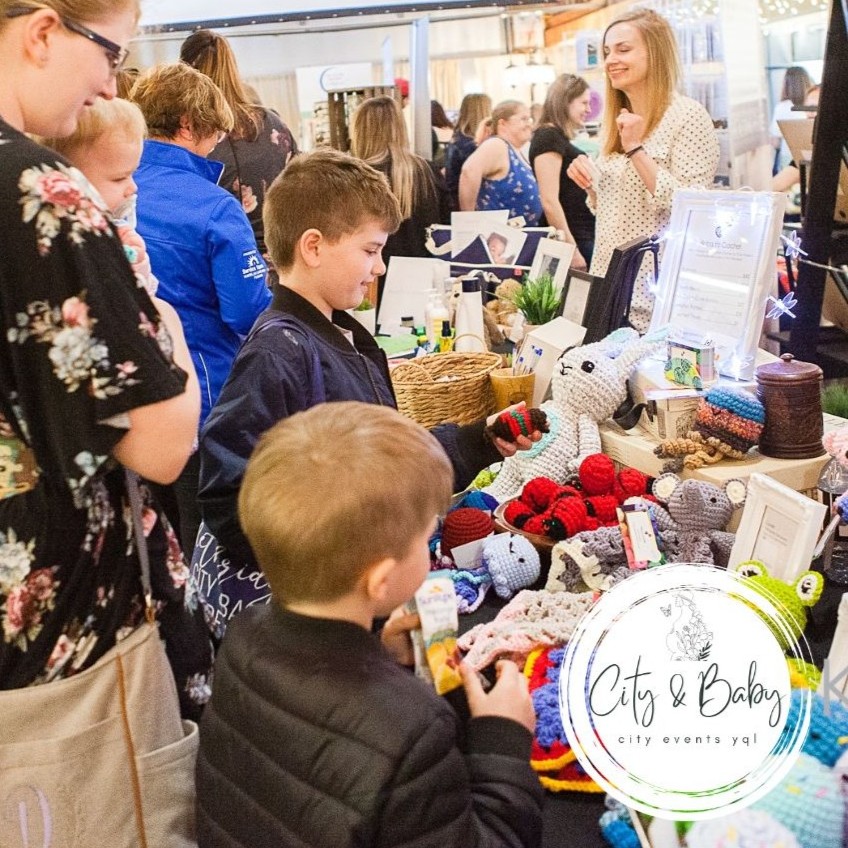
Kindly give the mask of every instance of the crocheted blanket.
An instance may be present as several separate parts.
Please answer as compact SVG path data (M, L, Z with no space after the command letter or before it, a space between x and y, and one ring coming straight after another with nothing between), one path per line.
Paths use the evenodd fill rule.
M522 590L505 606L491 622L479 624L459 638L458 647L467 654L465 661L478 670L501 658L511 659L522 665L535 648L546 646L559 646L568 642L578 622L594 603L595 593L550 592L546 590Z

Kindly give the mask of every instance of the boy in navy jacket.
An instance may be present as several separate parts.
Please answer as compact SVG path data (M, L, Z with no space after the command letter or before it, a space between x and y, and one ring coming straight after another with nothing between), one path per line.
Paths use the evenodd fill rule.
M236 512L236 500L247 460L261 435L280 420L322 402L352 400L392 407L396 405L385 355L368 332L345 311L360 304L371 279L385 272L380 250L401 221L400 209L384 176L360 160L333 150L321 150L294 158L268 190L263 214L267 247L280 277L271 308L259 318L239 355L202 432L200 503L205 525L226 551L229 567L220 570L215 562L199 563L212 537L200 533L200 554L193 565L207 596L214 598L220 625L244 607L269 600L270 592L241 529ZM442 424L432 430L453 464L455 491L464 488L481 469L520 448L529 448L541 433L509 443L484 436L485 419L471 425Z

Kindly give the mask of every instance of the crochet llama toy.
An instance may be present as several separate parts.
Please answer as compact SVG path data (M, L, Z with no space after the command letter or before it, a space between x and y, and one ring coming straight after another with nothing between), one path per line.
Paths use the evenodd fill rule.
M485 490L502 502L518 495L526 482L537 477L547 477L558 483L565 483L588 455L602 452L598 424L612 416L627 396L627 380L637 363L643 358L660 349L664 343L665 333L656 333L641 339L635 329L623 328L613 332L602 341L565 351L554 365L552 381L552 399L541 406L548 418L549 432L529 450L520 451L505 460L497 479Z

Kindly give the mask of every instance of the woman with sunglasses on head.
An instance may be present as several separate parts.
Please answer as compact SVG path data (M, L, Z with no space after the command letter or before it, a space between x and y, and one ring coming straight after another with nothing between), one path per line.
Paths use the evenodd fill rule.
M233 113L233 128L213 150L208 159L223 163L224 169L219 183L239 199L252 226L258 247L267 261L262 214L265 191L297 151L297 146L290 130L276 113L260 105L249 93L240 76L234 53L227 38L204 28L193 33L181 45L180 59L208 77L218 86Z
M174 307L181 319L201 387L201 428L219 394L243 338L269 303L272 296L266 285L266 267L257 248L252 228L239 201L217 183L225 166L206 158L233 125L233 115L220 90L207 76L181 62L156 66L139 75L129 95L142 111L149 133L135 178L138 188L138 232L145 240L153 271L159 282L158 295ZM180 537L184 552L190 557L200 523L197 496L199 457L194 453L173 488L179 511Z
M719 143L710 116L701 104L678 93L681 74L676 39L667 20L652 10L640 9L622 14L608 26L602 39L606 85L601 154L593 165L585 154L574 159L567 169L568 176L587 193L589 205L596 213L596 242L590 270L593 275L605 275L614 248L630 240L662 233L669 222L673 193L679 188L712 185L719 159ZM630 321L639 331L647 330L653 309L652 266L647 260L638 273L631 302Z
M136 0L46 0L40 3L0 2L0 311L0 691L63 680L89 668L145 620L142 569L133 516L142 517L153 593L185 714L196 716L207 697L211 649L193 586L171 530L144 483L140 487L142 510L130 508L135 489L123 468L163 484L177 477L191 452L199 411L199 387L178 319L139 286L102 198L69 163L28 136L59 137L73 134L81 114L99 98L115 97L117 76L140 14ZM8 731L14 693L0 692L0 725ZM0 822L0 845L7 840Z
M581 129L590 112L590 87L583 78L572 74L562 74L550 85L537 127L531 140L529 159L537 180L544 213L540 222L540 226L553 226L564 234L567 241L576 246L570 266L584 271L591 261L594 246L595 218L586 205L586 193L567 177L566 171L570 162L583 153L571 141L577 131Z

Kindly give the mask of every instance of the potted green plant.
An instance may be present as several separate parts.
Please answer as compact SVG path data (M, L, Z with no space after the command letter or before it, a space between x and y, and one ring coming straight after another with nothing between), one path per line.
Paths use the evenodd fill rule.
M547 323L555 318L559 305L560 298L556 289L552 275L548 274L542 274L534 279L525 279L520 288L513 293L510 298L524 319L524 334L534 327Z
M376 333L376 309L367 297L352 311L353 317L357 319L372 335Z

